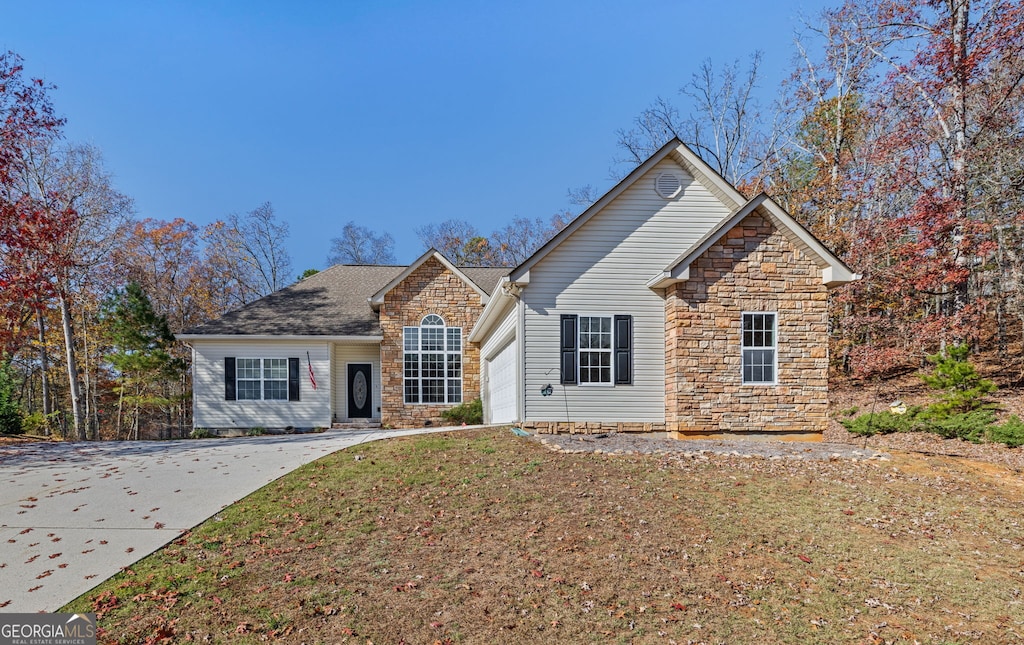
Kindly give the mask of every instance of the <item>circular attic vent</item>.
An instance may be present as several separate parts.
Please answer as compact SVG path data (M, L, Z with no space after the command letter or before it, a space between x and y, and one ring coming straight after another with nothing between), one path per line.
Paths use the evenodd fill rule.
M669 172L663 172L656 177L655 182L655 188L657 193L662 197L666 199L672 199L679 195L682 189L682 180L677 174Z

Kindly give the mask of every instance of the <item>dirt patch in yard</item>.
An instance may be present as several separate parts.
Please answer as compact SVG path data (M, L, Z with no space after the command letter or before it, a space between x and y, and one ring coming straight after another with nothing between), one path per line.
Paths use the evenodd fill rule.
M893 455L892 460L776 459L709 454L696 458L682 453L615 456L552 451L534 440L491 430L403 438L370 444L320 460L266 487L67 607L68 611L98 611L105 642L172 641L442 643L620 642L625 643L1008 643L1023 642L1024 534L1021 523L1022 490L1000 478L1006 471L982 471L947 457Z

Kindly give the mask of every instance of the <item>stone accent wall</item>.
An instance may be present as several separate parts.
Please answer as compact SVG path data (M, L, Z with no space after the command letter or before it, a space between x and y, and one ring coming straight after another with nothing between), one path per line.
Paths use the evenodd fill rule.
M827 310L828 290L821 280L821 270L765 218L755 214L744 219L690 266L690 278L666 289L666 428L677 437L739 433L794 435L821 434L827 426L828 347ZM741 312L776 312L778 385L743 385L741 369Z
M634 422L569 422L547 421L528 421L523 424L523 429L538 434L594 434L618 432L666 432L666 424L662 423Z
M381 423L397 428L422 426L426 420L435 425L443 423L439 413L453 405L443 404L404 404L403 330L405 326L419 326L424 316L431 313L440 315L448 327L462 327L463 402L468 402L480 396L479 365L479 347L468 343L466 338L483 310L480 295L435 258L431 257L399 284L386 294L380 310L380 323L383 334L381 346Z

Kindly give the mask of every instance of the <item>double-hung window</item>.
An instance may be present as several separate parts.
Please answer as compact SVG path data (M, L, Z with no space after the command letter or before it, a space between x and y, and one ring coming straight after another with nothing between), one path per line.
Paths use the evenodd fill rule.
M299 358L238 358L229 356L224 358L224 399L230 401L300 401Z
M633 319L631 315L590 315L562 314L560 318L561 330L561 383L568 385L632 385Z
M237 358L235 362L236 371L235 378L237 400L289 400L289 382L288 359L284 358Z
M423 318L419 327L404 327L404 403L460 403L462 399L462 327L447 327L444 320L436 314L430 314Z
M579 316L579 384L612 384L612 316Z
M776 379L777 336L776 331L776 313L742 313L742 338L741 342L742 362L742 380L744 384L774 384Z

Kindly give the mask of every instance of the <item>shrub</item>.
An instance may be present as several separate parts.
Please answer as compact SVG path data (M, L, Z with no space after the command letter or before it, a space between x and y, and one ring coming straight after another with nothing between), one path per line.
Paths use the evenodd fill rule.
M477 425L483 423L482 404L482 400L478 398L472 401L458 405L452 408L446 410L441 413L442 418L448 421L456 424Z
M995 421L995 413L990 409L986 408L978 409L968 412L947 414L941 411L936 411L932 405L920 415L924 428L946 438L957 438L977 443L986 435Z
M194 427L188 436L192 439L202 439L211 438L215 435L207 428Z
M858 435L869 436L877 434L888 434L896 432L909 432L925 430L924 423L918 418L921 413L921 408L917 406L908 409L905 414L893 414L888 411L864 414L851 419L844 419L839 422L852 433Z
M266 433L266 429L262 427L256 426L258 427L253 427L248 429L247 434L249 436L261 436Z
M41 412L35 412L25 416L22 420L22 428L25 433L37 436L42 436L46 434L50 426L46 416ZM53 413L55 416L57 413Z
M987 439L990 441L1004 444L1011 448L1015 448L1024 445L1024 422L1017 415L1013 415L1001 425L994 425L988 428Z

